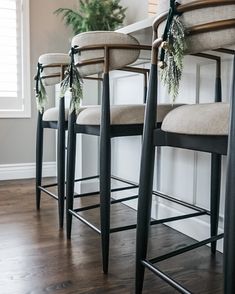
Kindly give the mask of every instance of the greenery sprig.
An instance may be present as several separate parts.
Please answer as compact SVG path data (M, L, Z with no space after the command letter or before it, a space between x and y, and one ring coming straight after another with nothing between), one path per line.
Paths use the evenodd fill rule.
M78 34L82 32L90 31L103 30L112 31L116 29L121 26L125 17L126 8L123 8L120 4L120 0L78 0L79 10L74 10L67 8L60 8L53 12L57 15L62 15L62 18L67 26L71 26L74 34Z
M70 90L71 95L70 106L70 112L74 112L74 109L77 114L79 112L81 100L83 96L82 84L83 82L81 77L75 64L74 65L73 56L71 59L71 63L67 69L65 78L60 84L60 98L64 97L66 92Z
M38 64L38 68L36 78L35 76L36 84L35 92L37 108L40 113L42 113L45 107L46 103L48 99L47 93L42 80L41 73L43 70L43 69L41 65L42 64Z
M163 83L167 88L169 94L172 98L174 102L179 92L179 86L182 75L183 65L183 60L184 52L186 49L185 28L178 15L173 17L167 36L167 40L162 43L162 49L165 50L164 58L161 62L160 68L162 68L161 75L161 79Z

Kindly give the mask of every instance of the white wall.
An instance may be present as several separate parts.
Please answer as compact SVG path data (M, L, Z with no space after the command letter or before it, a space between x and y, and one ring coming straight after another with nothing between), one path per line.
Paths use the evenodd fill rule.
M127 11L127 16L124 25L127 25L133 23L137 21L142 20L148 17L148 0L122 0L121 3L123 6L128 8Z

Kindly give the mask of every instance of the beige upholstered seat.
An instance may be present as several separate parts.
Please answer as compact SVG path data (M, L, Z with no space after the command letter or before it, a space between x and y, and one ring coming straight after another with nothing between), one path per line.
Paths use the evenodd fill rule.
M51 121L56 122L58 121L59 113L59 109L58 107L54 107L46 110L43 114L43 121ZM69 108L65 108L65 121L68 121L69 112ZM87 108L92 107L90 106L84 106L79 108L78 114Z
M111 44L120 45L139 45L138 41L133 37L122 33L105 31L96 31L92 32L87 32L76 35L72 40L72 46L85 47L83 46L108 45L113 45ZM135 49L130 50L124 49L110 49L110 70L121 68L126 65L130 64L136 61L139 56L140 51ZM102 49L100 50L88 50L75 55L75 63L79 63L90 60L98 58L104 58L104 50ZM93 74L102 73L104 68L103 63L94 64L80 67L79 66L79 71L81 76L85 76Z
M68 54L56 53L47 53L49 54L44 54L40 56L38 62L44 66L48 66L53 65L51 66L58 64L58 67L48 67L44 68L41 74L42 79L45 86L54 85L58 84L61 80L61 65L68 65L70 61L70 58ZM49 75L55 75L58 74L58 77L42 78Z
M211 103L207 104L188 105L182 106L168 113L164 119L162 125L162 130L166 132L182 134L193 135L228 135L229 109L229 104L225 103Z
M114 125L137 124L144 124L145 105L137 104L139 105L112 105L110 109L111 115L111 119L110 124ZM84 125L100 125L100 106L87 106L89 107L84 107L77 117L77 124ZM158 106L157 121L161 123L168 112L177 107L181 105L177 104L173 106L169 104L161 104Z
M224 48L229 45L233 45L235 41L235 28L234 28L212 31L195 35L189 36L187 39L187 52L194 53L221 47L222 43ZM228 5L205 8L184 12L181 17L181 18L186 28L189 28L193 26L222 20L231 19L235 19L235 3ZM159 15L162 13L168 12L169 10L170 0L159 0L158 3L157 11ZM159 27L159 36L161 36L165 26L165 21ZM190 3L196 0L180 0L181 5Z
M58 121L59 113L59 108L57 107L52 107L54 108L50 108L45 111L43 115L43 121ZM68 116L69 110L67 107L65 110L65 121L68 121Z

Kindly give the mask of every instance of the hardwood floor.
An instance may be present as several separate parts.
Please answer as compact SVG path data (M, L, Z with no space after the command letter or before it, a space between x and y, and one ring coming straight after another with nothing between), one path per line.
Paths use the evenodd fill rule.
M77 220L73 221L72 241L68 242L64 232L58 230L57 209L57 203L46 195L42 195L42 204L40 213L35 210L34 185L34 180L25 180L21 181L0 181L0 294L44 294L48 293L69 294L100 294L107 293L118 294L133 293L134 277L135 230L113 234L111 238L110 265L110 273L106 276L101 273L100 241L99 236ZM215 258L211 258L209 247L204 247L161 263L161 268L180 282L194 293L222 293L222 255L218 253ZM150 255L154 257L171 249L180 247L195 241L165 226L161 225L153 227L151 234ZM144 293L150 293L169 294L177 292L146 270ZM114 223L118 219L133 223L136 215L134 211L120 204L115 206L112 214ZM98 213L93 211L90 217L98 220Z

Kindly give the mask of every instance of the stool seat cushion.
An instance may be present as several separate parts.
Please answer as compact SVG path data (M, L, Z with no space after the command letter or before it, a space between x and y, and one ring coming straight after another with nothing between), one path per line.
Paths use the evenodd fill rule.
M228 134L229 116L229 104L225 103L206 103L208 104L186 105L182 106L168 113L164 119L162 125L162 130L166 132L182 134L191 135L216 135L220 136Z
M235 44L235 29L233 26L232 28L222 29L194 35L187 37L187 53L195 53L227 46ZM189 28L198 25L210 23L217 21L227 20L234 19L235 13L235 5L233 0L230 5L223 5L198 9L185 12L182 14L181 18L186 28ZM169 11L170 1L168 0L159 0L158 3L157 12L159 15ZM159 37L164 32L165 22L159 26ZM180 0L181 4L188 4L196 0Z
M102 46L115 44L116 45L139 45L139 42L133 37L129 35L123 33L106 31L93 31L91 32L87 32L76 35L72 40L72 46L76 46L80 47L100 45ZM134 49L110 49L109 68L111 70L118 69L123 67L136 61L139 56L140 50ZM104 58L104 49L98 50L87 50L75 55L75 63L81 63L86 61L93 60L99 58ZM103 72L104 67L104 63L96 63L98 64L87 65L79 67L79 71L81 76L86 76Z
M58 53L48 53L40 56L38 62L43 65L41 66L59 65L55 67L48 67L44 68L41 74L41 78L50 75L57 75L58 73L58 77L44 78L43 79L44 86L55 85L61 82L61 65L68 65L70 62L70 58L68 54Z
M50 108L45 111L43 115L43 121L52 121L56 122L58 121L59 113L59 108L57 107L52 107L54 108ZM68 116L69 110L67 107L65 110L65 121L68 121Z
M111 122L110 120L111 125L116 125L137 124L144 124L145 105L141 104L131 105L112 105L110 110L111 114ZM88 106L79 113L77 119L77 124L84 125L100 125L101 113L101 106ZM173 106L170 104L162 104L158 106L157 121L161 123L167 113L181 105L177 104Z

